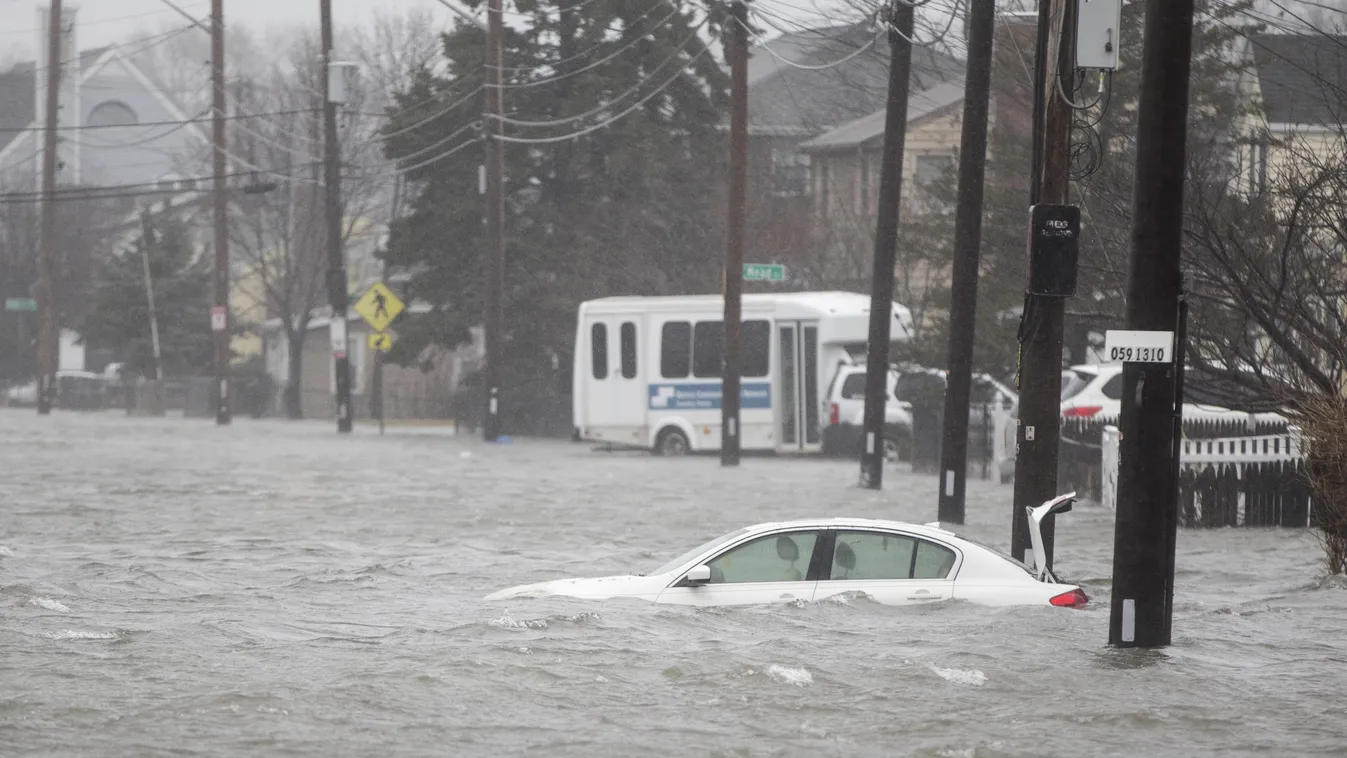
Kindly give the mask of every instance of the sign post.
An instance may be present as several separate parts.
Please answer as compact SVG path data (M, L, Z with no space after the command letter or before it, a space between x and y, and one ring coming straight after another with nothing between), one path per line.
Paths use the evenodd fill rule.
M354 309L374 331L368 335L368 348L375 353L373 397L372 399L374 415L378 418L380 434L384 433L383 383L382 379L383 357L393 346L393 335L385 330L405 308L405 304L382 281L374 283L355 304Z

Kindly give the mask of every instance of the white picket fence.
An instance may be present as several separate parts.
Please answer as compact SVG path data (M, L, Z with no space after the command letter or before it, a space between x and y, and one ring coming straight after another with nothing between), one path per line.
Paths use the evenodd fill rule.
M1207 439L1185 439L1180 442L1180 469L1203 469L1210 466L1255 464L1299 461L1302 455L1302 441L1294 426L1287 434ZM1118 474L1120 462L1120 433L1118 427L1109 425L1102 432L1101 457L1101 500L1110 510L1116 510Z

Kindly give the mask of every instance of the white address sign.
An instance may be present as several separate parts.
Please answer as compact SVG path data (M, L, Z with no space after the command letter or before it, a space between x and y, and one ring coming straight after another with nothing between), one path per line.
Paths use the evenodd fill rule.
M1174 331L1108 330L1105 336L1105 360L1109 362L1167 363L1173 362Z

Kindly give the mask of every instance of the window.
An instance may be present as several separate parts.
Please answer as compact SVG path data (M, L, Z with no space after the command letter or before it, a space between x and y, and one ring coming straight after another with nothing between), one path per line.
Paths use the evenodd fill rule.
M842 399L849 400L863 399L865 395L865 388L867 377L865 373L854 373L845 378L841 392Z
M630 379L635 378L637 370L636 328L633 322L624 322L620 328L620 346L621 370L623 378Z
M771 152L773 190L776 195L804 195L808 193L809 171L809 156L790 149L773 148Z
M692 350L691 338L692 332L690 322L665 322L661 332L661 374L663 378L686 378L689 373Z
M858 581L870 580L945 579L954 565L955 553L949 549L934 543L908 536L873 532L852 532L838 531L829 579Z
M109 100L99 104L92 109L88 118L88 126L126 126L138 124L138 114L125 103L117 100Z
M700 378L717 378L722 376L723 327L721 321L697 322L694 328L693 349L693 376Z
M1123 375L1119 372L1105 383L1101 391L1104 396L1111 400L1121 400L1123 389Z
M769 376L770 323L765 320L744 321L741 330L741 375L747 378L759 378Z
M795 532L770 535L756 539L727 551L709 562L712 584L805 581L817 537L816 532Z
M819 178L819 209L825 214L829 213L831 209L829 204L830 200L830 172L828 163L823 163L820 165Z
M945 209L949 204L933 194L933 187L943 179L947 171L953 164L953 157L949 155L918 155L915 160L915 186L913 196L919 210L931 211Z
M918 541L912 576L915 579L945 579L952 568L955 560L955 555L952 550L926 541Z
M870 162L867 157L862 156L859 160L860 188L860 209L862 214L871 214L871 189Z
M602 323L596 323L592 326L591 333L592 369L594 378L601 380L607 378L607 340L606 325Z

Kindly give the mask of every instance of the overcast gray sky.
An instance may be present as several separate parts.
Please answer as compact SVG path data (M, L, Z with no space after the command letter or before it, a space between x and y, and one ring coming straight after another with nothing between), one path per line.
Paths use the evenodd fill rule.
M129 40L139 32L158 32L188 22L161 0L84 0L65 4L78 7L79 43L83 49ZM225 0L226 28L234 24L242 24L260 32L268 28L307 25L317 30L319 22L319 0ZM0 59L32 59L38 32L37 8L48 3L32 0L0 0ZM449 26L452 14L435 0L332 0L334 23L338 28L365 23L377 11L384 8L398 10L421 8L431 11L440 23ZM175 5L200 18L209 17L210 0L173 0Z

